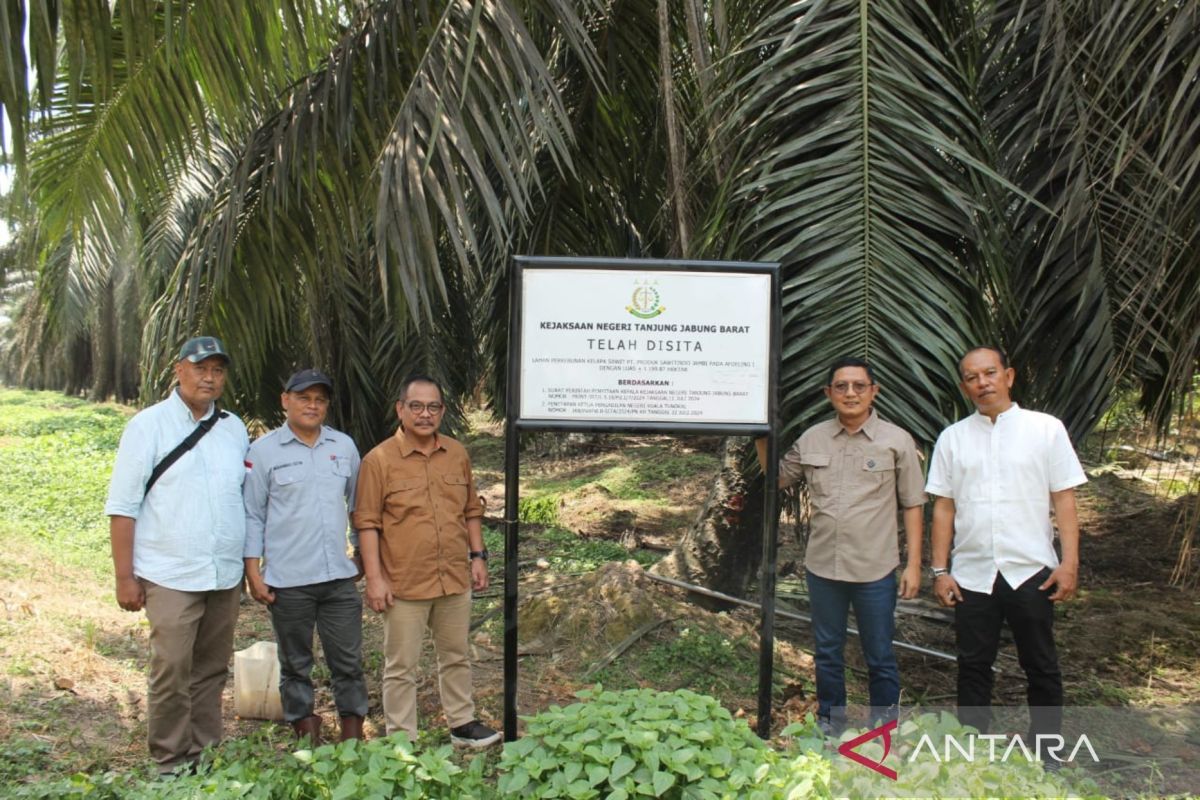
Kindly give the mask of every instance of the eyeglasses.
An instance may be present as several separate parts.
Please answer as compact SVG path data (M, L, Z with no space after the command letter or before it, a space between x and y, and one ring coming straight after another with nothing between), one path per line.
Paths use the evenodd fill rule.
M420 415L427 411L431 415L435 416L443 411L444 407L443 403L437 402L425 403L417 401L411 401L406 404L406 408L415 415Z
M860 381L850 382L840 381L842 382L833 383L830 387L835 394L842 395L846 395L852 388L855 394L864 394L868 388L875 385L874 383Z

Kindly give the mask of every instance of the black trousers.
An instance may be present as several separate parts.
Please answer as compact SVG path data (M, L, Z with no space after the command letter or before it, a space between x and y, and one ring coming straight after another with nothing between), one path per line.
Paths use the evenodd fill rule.
M987 734L991 720L991 698L994 680L992 669L998 651L1002 623L1007 620L1015 641L1019 662L1027 678L1027 699L1030 710L1030 736L1059 734L1062 726L1063 685L1053 634L1054 604L1048 599L1054 588L1043 591L1038 588L1052 572L1048 567L1043 569L1015 589L998 573L990 594L962 590L963 600L955 608L955 624L958 654L957 698L960 721Z
M291 723L314 713L314 690L310 676L314 664L313 645L314 627L319 634L330 673L334 697L339 716L367 716L368 696L362 665L362 601L354 580L348 578L310 585L275 589L276 601L269 607L278 644L278 654L281 670L280 692L285 721Z

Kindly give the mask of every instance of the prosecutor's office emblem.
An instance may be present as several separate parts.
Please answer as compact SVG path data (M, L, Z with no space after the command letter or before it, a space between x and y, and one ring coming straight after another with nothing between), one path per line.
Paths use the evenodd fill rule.
M651 281L635 281L635 287L631 297L631 304L625 308L630 314L641 319L648 319L656 317L665 312L666 308L661 303L660 294Z

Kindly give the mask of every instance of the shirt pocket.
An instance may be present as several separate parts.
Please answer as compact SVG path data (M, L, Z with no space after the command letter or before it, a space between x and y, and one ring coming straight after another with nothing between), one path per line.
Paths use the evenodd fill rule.
M303 480L303 469L298 465L294 465L275 469L271 474L271 481L275 486L282 487L292 487Z
M351 458L343 456L329 456L326 460L325 470L327 475L338 479L343 482L351 477Z
M388 512L397 519L401 520L424 500L425 494L422 490L426 485L425 479L421 477L413 477L409 478L400 478L389 481L386 487L384 505Z
M461 512L466 506L468 496L467 477L457 474L442 474L441 479L441 486L442 494L451 505L451 509L455 512Z
M894 488L896 466L894 454L890 452L884 453L866 453L860 457L862 473L865 479L864 483L873 490Z
M800 460L806 480L811 492L815 495L825 495L832 491L833 486L831 465L832 459L831 455L827 453L810 453L802 454Z

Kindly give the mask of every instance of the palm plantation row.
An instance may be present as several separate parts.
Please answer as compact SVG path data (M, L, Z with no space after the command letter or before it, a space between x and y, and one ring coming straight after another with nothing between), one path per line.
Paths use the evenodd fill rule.
M964 409L953 369L957 355L978 341L1000 342L1020 371L1018 400L1061 416L1077 438L1094 426L1118 387L1140 388L1145 408L1161 425L1191 387L1200 348L1200 0L834 0L739 2L732 0L382 0L32 1L4 7L0 89L17 177L6 208L16 236L4 249L3 373L7 381L125 399L161 397L175 346L196 330L222 336L237 349L231 406L269 420L281 380L295 365L322 365L337 381L334 422L368 444L387 431L390 401L402 375L417 367L442 379L458 401L475 392L503 399L507 272L514 253L781 261L784 269L782 400L788 437L821 414L822 369L839 354L866 357L879 366L882 410L926 444Z

